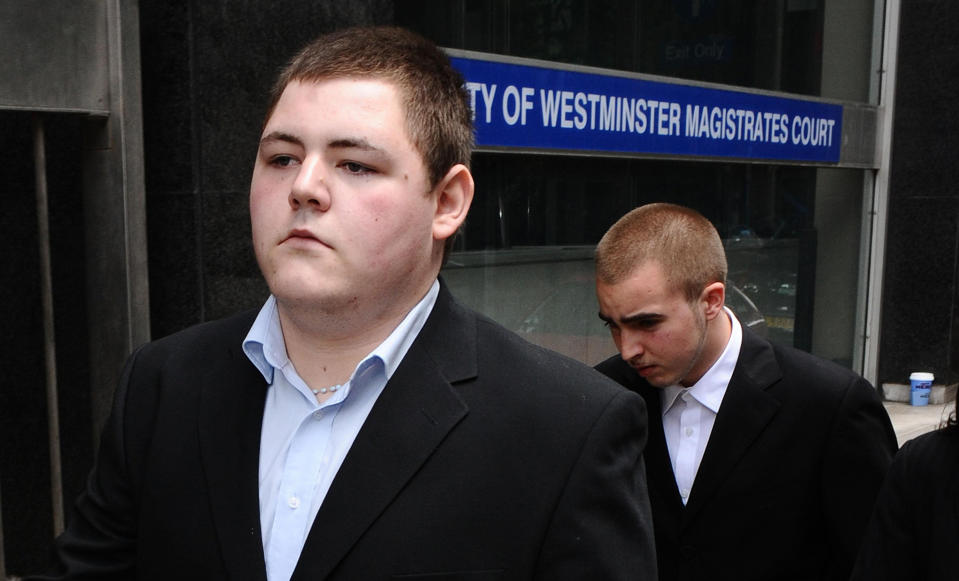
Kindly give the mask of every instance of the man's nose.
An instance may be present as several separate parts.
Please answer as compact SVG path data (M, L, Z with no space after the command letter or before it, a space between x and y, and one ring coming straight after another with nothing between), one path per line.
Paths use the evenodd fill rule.
M330 208L332 201L329 187L325 180L323 167L319 160L306 159L302 164L293 183L289 197L289 203L294 210L309 209L324 212Z
M640 357L644 354L645 350L640 334L628 331L629 330L622 330L620 336L620 343L619 347L623 361L629 361L635 358Z

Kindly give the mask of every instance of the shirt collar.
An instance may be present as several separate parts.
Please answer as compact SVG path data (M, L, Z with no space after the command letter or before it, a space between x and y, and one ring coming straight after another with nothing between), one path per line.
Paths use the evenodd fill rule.
M731 332L730 337L721 355L700 379L693 385L687 388L680 385L674 385L664 388L661 399L662 405L662 413L666 413L672 406L681 394L685 392L714 413L718 413L725 392L736 366L742 342L742 328L740 322L728 307L723 307L731 323Z
M386 378L390 379L428 319L437 299L440 286L438 280L435 280L427 293L410 311L403 320L390 335L373 351L369 357L378 357L383 361Z
M272 294L261 308L242 345L243 350L247 357L261 373L269 384L273 383L275 371L283 367L289 362L277 310L275 298ZM384 364L384 372L387 380L391 377L424 325L438 297L440 285L438 281L434 281L428 292L410 311L388 337L360 362L354 374L360 373L368 367L374 359L379 359Z
M254 364L264 377L268 385L273 383L275 369L283 367L288 361L274 296L270 295L260 310L242 345L243 350L249 360Z

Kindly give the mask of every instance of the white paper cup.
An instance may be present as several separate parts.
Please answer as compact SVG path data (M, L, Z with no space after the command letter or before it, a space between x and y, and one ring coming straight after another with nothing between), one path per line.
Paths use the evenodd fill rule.
M926 372L913 372L910 376L910 403L914 406L923 406L928 405L929 400L929 396L934 379L934 374Z

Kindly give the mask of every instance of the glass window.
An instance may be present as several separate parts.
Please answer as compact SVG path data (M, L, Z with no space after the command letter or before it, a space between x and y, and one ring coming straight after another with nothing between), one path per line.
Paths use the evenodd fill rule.
M396 0L395 21L427 35L442 46L599 67L807 95L868 101L871 74L874 0L559 0Z
M593 286L592 249L609 226L631 208L651 201L668 201L696 208L716 225L726 246L730 269L727 301L743 322L769 338L853 367L862 269L861 231L865 171L783 165L478 152L473 163L478 191L466 228L442 276L462 300L532 340L592 364L616 351L598 318ZM834 99L868 102L875 99L875 7L883 5L876 0L471 0L444 1L395 0L395 22L426 34L441 46Z
M468 221L442 276L460 299L529 339L589 363L596 363L615 351L599 318L593 287L592 249L611 224L631 209L647 202L666 201L694 207L715 224L725 243L729 264L728 303L746 325L775 341L796 346L852 366L859 261L859 230L862 194L862 171L783 166L542 156L518 154L476 154L473 166L478 190Z

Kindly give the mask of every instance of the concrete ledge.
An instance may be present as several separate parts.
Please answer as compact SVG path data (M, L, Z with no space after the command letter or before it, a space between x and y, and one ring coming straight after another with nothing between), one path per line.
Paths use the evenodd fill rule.
M887 401L903 402L910 403L910 385L898 383L882 383L882 396ZM952 401L956 399L958 384L943 385L941 384L933 384L930 393L929 400L929 404L941 404Z

